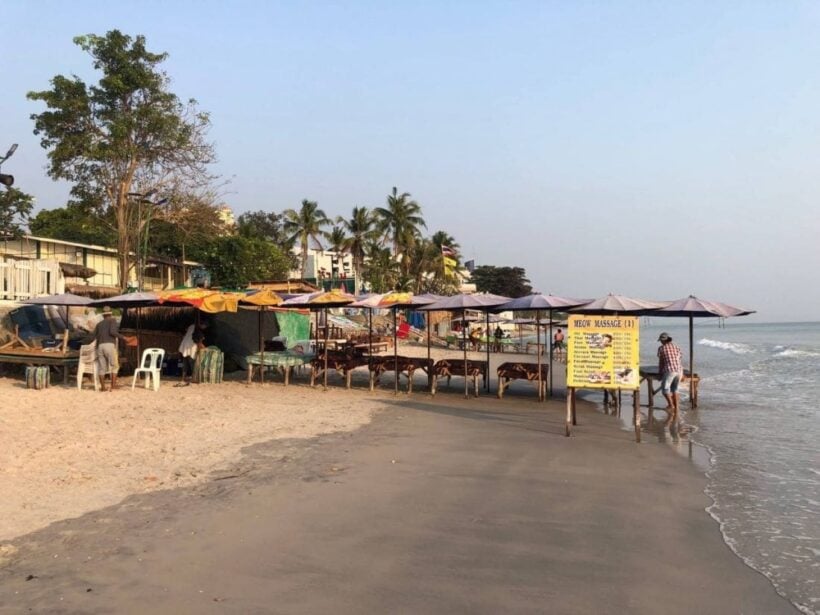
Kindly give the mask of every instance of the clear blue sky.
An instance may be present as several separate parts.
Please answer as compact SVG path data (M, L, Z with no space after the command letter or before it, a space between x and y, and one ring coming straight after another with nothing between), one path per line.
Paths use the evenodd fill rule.
M58 72L92 78L89 58L70 41L76 35L114 29L147 36L149 49L171 54L165 67L180 98L194 97L211 114L220 175L233 179L226 200L237 213L260 209L280 211L309 197L332 216L348 214L354 205L380 206L393 185L412 194L422 207L430 232L444 229L456 237L466 258L481 264L523 266L536 289L557 294L594 297L613 292L654 299L672 299L691 294L758 309L757 321L819 320L820 215L817 202L820 192L820 4L813 2L288 2L35 2L12 0L3 3L0 43L0 150L17 141L19 152L2 167L44 208L63 206L68 189L45 176L46 156L33 133L29 115L44 108L25 99L26 91L45 88Z

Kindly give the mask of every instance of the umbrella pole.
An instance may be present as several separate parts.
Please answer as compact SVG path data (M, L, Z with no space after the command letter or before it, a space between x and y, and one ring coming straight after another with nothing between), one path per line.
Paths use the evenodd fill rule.
M490 342L489 319L489 311L485 312L486 316L486 327L485 331L487 342L486 348L487 362L487 371L485 381L485 389L489 394L490 390L489 374L490 372Z
M368 320L369 323L368 328L368 365L371 379L373 378L373 372L372 365L373 367L372 356L372 345L373 341L372 336L372 321L373 309L369 307L368 312L369 317ZM373 381L371 380L371 385Z
M695 375L693 341L693 317L690 313L689 318L689 349L690 357L689 355L690 373L689 388L690 404L692 408L697 408L694 392L694 379Z
M467 354L466 323L466 310L462 310L462 331L463 345L464 367L464 376L465 398L469 399L468 383L467 370Z
M427 349L428 371L428 388L430 388L432 383L431 351L431 335L430 318L431 312L425 312L425 321L427 329Z
M544 398L542 391L543 385L542 385L541 362L540 337L540 311L536 311L536 322L537 344L537 364L538 386L538 400L543 402Z
M397 345L398 341L397 332L397 308L393 307L393 319L394 363L395 382L394 387L394 394L398 396L399 382L398 362Z
M323 386L323 390L327 390L328 362L328 339L329 329L328 308L325 308L324 312L325 318L324 346L324 363Z
M141 360L141 343L140 339L141 327L141 308L137 307L137 347L136 349L137 351L136 360L138 364Z
M264 356L263 324L263 308L260 306L258 314L258 325L259 341L260 361L261 359L260 368L260 384L264 384L264 373L265 369Z
M549 393L551 397L554 394L553 387L553 359L554 345L553 341L552 316L552 309L549 309L548 313L549 321L549 336L547 342L550 346L549 361Z

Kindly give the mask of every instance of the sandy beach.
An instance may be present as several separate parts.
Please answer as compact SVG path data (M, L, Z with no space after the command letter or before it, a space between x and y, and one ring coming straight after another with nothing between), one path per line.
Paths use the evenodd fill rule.
M234 373L221 385L195 385L177 388L174 381L166 379L157 393L138 386L131 391L131 378L120 378L120 389L112 393L94 392L88 379L84 390L60 385L43 390L28 390L20 379L0 378L0 396L4 400L0 423L0 514L0 541L39 529L52 522L114 504L130 494L187 486L207 480L210 474L238 460L244 447L271 439L310 438L320 434L353 430L368 422L375 413L384 408L383 398L392 391L392 374L385 375L379 392L361 395L369 380L366 367L355 370L353 382L356 390L344 390L341 377L332 372L328 380L332 387L328 392L307 387L309 367L303 373L295 375L293 385L284 388L281 375L268 376L267 384L246 386L243 373ZM427 346L403 343L399 349L405 355L426 356ZM432 348L433 359L462 356L454 351ZM454 379L451 389L456 393L464 380ZM470 352L470 358L486 358L483 354ZM506 360L515 357L527 359L520 355L500 355ZM417 375L418 382L423 384L424 376Z
M175 388L167 381L158 392L126 389L107 394L58 386L42 391L27 390L19 380L0 378L3 407L0 420L0 612L277 612L511 612L766 613L793 612L765 578L746 567L723 543L716 523L708 516L702 471L653 437L638 446L618 419L583 404L573 439L563 437L563 401L536 402L526 382L502 403L493 396L464 400L459 382L433 399L424 392L394 397L389 374L376 394L365 390L366 370L357 370L353 390L345 390L337 376L328 392L306 386L304 374L291 385L235 382ZM425 346L407 347L401 353L427 354ZM438 349L434 356L459 354Z

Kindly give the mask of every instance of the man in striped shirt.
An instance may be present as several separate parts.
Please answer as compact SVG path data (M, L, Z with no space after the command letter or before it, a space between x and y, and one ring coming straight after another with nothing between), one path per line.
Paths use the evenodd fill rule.
M666 332L660 334L658 340L661 344L658 350L659 370L662 387L662 393L667 402L667 409L669 416L667 423L677 420L678 416L679 400L678 387L684 375L682 360L682 350L672 340Z

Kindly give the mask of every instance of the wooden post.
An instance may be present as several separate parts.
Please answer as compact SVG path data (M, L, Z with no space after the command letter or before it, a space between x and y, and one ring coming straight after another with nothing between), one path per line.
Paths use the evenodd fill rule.
M571 434L572 416L572 399L574 395L574 388L568 387L567 389L566 408L565 431L565 435L569 438Z
M641 421L639 397L640 397L640 388L638 387L633 392L633 419L635 431L636 442L641 443Z

